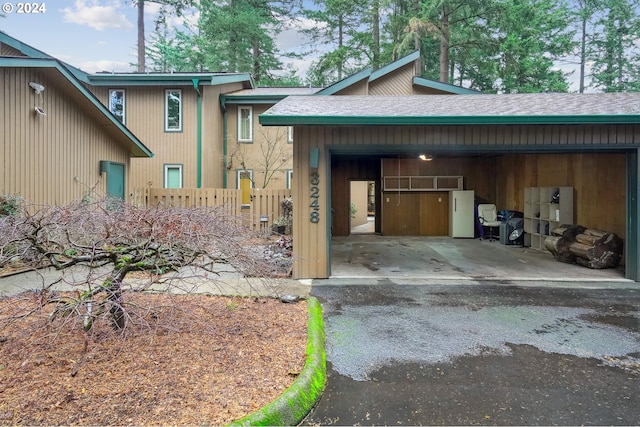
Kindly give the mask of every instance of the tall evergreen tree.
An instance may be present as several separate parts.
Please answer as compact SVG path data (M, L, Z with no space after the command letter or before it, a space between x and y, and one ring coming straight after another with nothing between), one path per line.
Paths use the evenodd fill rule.
M371 32L371 28L366 26L370 15L369 0L314 0L314 9L307 8L303 12L305 17L318 23L315 27L305 32L311 39L311 43L316 46L321 45L330 47L329 51L321 55L317 61L311 66L309 78L314 85L325 85L337 81L371 63L370 62L366 44L362 42L361 34L365 32Z
M498 42L498 76L493 88L499 92L513 93L518 92L540 92L544 91L567 92L568 86L564 73L560 70L554 69L554 60L567 55L574 47L573 33L566 28L569 17L569 9L557 0L505 0L505 12L495 26Z
M145 4L150 2L162 5L161 19L165 17L168 12L167 7L171 9L172 13L181 16L184 10L194 4L194 0L134 0L137 10L137 70L140 74L146 71L146 51L145 28L144 16Z
M282 65L274 40L280 30L282 16L286 17L293 5L290 0L276 2L265 0L200 0L198 7L199 11L199 18L196 28L186 28L171 35L167 28L157 31L150 52L155 68L159 67L173 71L211 71L250 72L257 84L279 84L290 85L300 81L292 70ZM285 69L285 73L280 80L277 72Z
M635 91L640 90L640 74L638 70L640 66L640 56L637 43L640 38L640 19L638 15L639 0L607 0L602 2L603 10L595 24L597 28L587 53L588 58L593 61L592 72L592 86L606 92Z

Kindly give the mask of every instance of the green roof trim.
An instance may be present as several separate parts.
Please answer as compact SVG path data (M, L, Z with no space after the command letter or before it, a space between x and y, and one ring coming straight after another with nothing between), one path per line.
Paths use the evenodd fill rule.
M317 92L316 95L333 95L338 92L354 84L367 78L371 75L372 69L373 68L369 67L344 79Z
M450 93L455 94L481 94L482 92L471 89L464 88L460 86L454 85L447 83L440 82L425 78L416 76L413 79L413 84L415 85Z
M0 30L0 42L9 46L19 51L25 55L31 58L42 58L53 59L53 57L29 45L18 40L4 32Z
M427 95L385 96L360 95L329 97L302 96L283 100L259 116L260 123L264 125L282 126L305 125L386 125L397 126L420 125L546 125L569 124L640 124L640 93L554 94L541 93L537 94L519 94Z
M243 95L223 94L220 95L221 101L221 105L234 104L267 104L271 105L276 103L280 101L290 95L274 95L276 94L268 95Z
M370 82L382 77L395 71L409 64L413 63L420 58L420 51L414 51L414 52L391 63L376 70L372 72L369 78Z
M219 85L242 82L249 82L253 88L253 81L250 73L182 73L161 73L157 74L141 73L137 74L133 73L98 73L88 75L88 83L96 87L103 86L112 86L116 85L127 86L155 86L168 85L193 86L193 79L198 79L201 85Z
M379 125L390 126L435 125L491 125L576 124L640 124L640 116L636 115L568 115L546 116L305 116L287 115L279 116L267 114L259 115L259 123L266 126L284 126L317 125L330 126L345 125L354 126L358 125L367 126Z
M47 68L56 70L77 90L82 94L85 99L89 102L127 139L132 143L133 149L130 154L135 157L154 157L153 153L125 126L119 121L115 117L80 81L75 76L63 63L55 59L45 58L7 57L0 57L0 68L4 67L9 68Z

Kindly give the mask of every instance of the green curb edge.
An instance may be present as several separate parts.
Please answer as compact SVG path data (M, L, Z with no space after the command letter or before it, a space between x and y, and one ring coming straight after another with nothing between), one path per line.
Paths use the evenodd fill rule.
M230 424L228 426L297 426L311 410L323 393L326 381L326 367L325 338L321 303L314 297L309 297L307 301L308 307L308 339L305 364L303 370L293 384L271 403L247 416Z

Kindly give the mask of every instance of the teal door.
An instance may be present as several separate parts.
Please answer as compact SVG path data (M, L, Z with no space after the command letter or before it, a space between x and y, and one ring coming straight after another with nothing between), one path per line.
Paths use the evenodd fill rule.
M182 172L181 167L173 166L167 166L165 170L166 175L165 178L165 188L182 188Z
M125 201L125 168L124 164L112 162L107 162L106 173L106 189L108 198L116 198Z

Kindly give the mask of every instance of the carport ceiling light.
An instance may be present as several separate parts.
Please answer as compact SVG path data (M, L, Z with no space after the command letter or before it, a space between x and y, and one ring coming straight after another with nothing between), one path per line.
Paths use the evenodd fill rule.
M424 154L420 154L418 158L424 161L429 161L433 160L433 155Z

